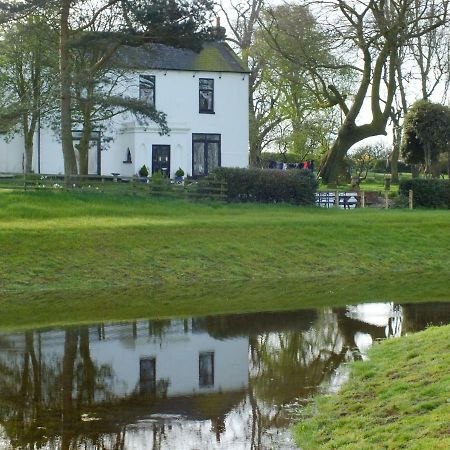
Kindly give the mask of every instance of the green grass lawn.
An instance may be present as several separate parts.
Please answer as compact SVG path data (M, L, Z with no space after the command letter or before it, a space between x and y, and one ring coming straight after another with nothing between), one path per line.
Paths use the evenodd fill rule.
M310 304L327 296L341 302L383 299L404 300L448 300L448 273L450 266L450 211L366 210L343 211L276 205L258 205L194 204L181 201L157 200L128 196L54 192L0 192L0 307L2 311L0 325L39 320L39 311L52 315L50 322L94 320L97 316L114 319L184 314L297 308L300 303ZM249 302L243 301L242 293L247 291ZM35 303L31 313L29 307L32 297ZM243 283L253 287L243 290Z
M353 363L350 380L338 395L321 396L303 413L304 417L295 429L296 440L301 449L329 449L356 450L387 449L391 450L406 449L425 450L450 448L450 325L439 328L432 328L414 335L386 341L376 345L369 351L369 361Z

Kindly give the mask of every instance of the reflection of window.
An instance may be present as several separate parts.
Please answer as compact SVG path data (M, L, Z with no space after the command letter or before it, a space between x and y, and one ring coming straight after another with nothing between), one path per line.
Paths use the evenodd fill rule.
M210 79L200 78L199 81L199 113L214 113L214 80Z
M154 393L156 389L156 358L152 357L148 358L140 358L140 389L141 393Z
M193 136L192 161L192 176L199 176L206 175L221 165L221 134L202 134L194 133Z
M200 352L199 355L199 387L212 387L214 384L214 352Z
M151 75L139 75L139 99L145 102L154 107L155 107L155 76Z

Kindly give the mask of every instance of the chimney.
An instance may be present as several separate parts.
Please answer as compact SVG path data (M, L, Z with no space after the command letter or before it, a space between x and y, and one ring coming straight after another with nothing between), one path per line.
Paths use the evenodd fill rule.
M216 28L219 29L221 25L220 22L220 18L218 15L216 18Z

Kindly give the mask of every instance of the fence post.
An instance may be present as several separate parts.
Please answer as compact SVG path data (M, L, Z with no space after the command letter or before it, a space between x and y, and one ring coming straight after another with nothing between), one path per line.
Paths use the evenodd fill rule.
M365 208L365 192L363 191L361 191L361 207L364 208Z
M385 209L388 209L389 205L388 202L388 193L389 192L385 191Z
M26 173L25 171L23 175L24 191L28 190L27 189L26 174Z
M409 209L413 210L413 190L411 190L413 189L409 190Z
M339 207L339 192L340 191L336 190L335 195L335 205L338 209Z

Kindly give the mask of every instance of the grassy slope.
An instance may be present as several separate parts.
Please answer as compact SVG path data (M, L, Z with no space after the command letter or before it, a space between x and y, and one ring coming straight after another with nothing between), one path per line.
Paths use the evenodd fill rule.
M304 420L295 429L297 443L305 450L312 449L353 449L357 450L382 449L410 449L421 450L450 448L450 326L432 329L399 339L385 341L373 347L369 353L370 361L353 363L351 379L338 395L324 396L317 399L315 416Z
M321 302L346 303L374 299L411 300L448 300L448 270L450 266L450 213L446 211L356 211L322 210L272 205L195 205L182 202L160 201L122 196L105 196L56 192L26 193L4 193L0 194L0 325L38 320L54 323L86 320L197 314L295 308ZM32 318L29 307L30 297L35 297ZM242 282L253 286L242 290Z

